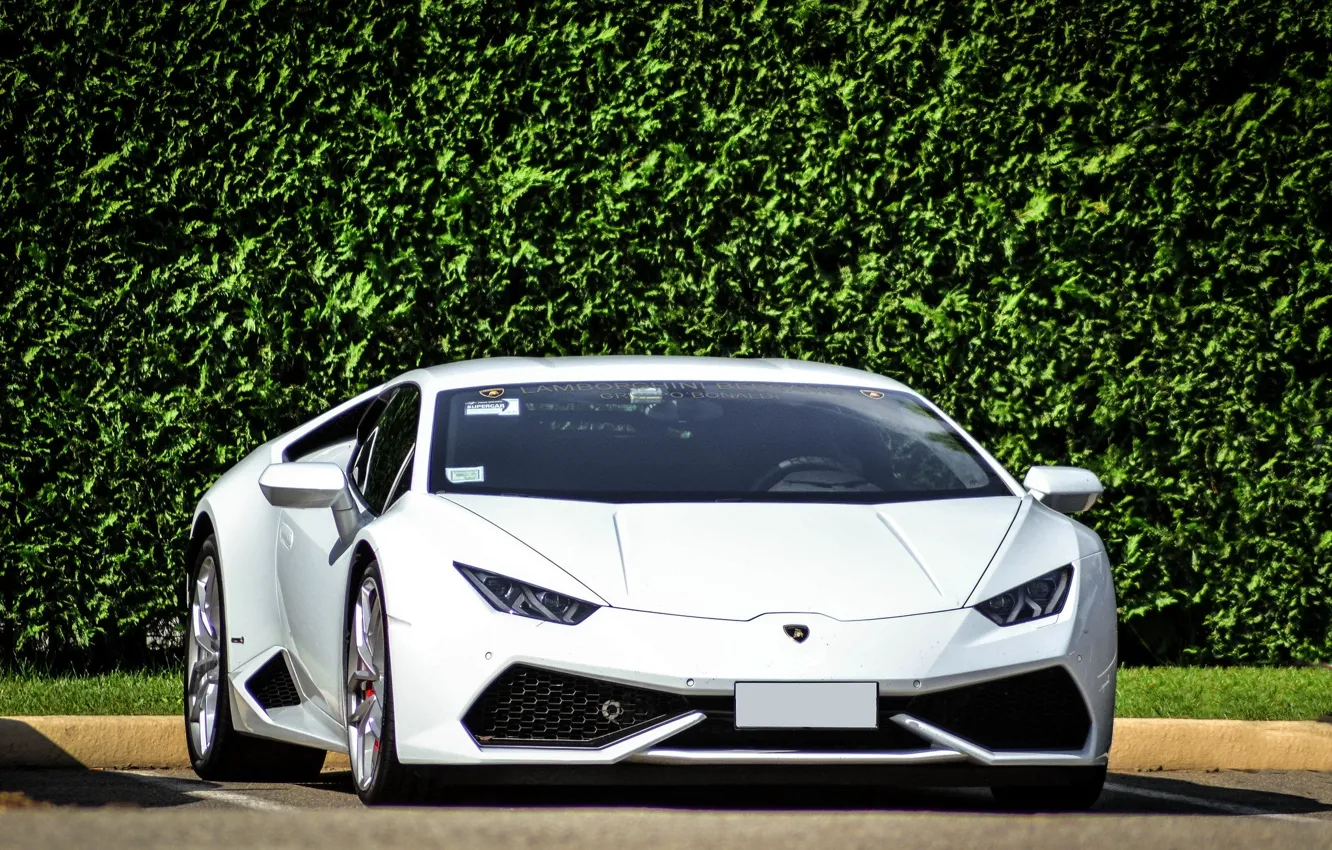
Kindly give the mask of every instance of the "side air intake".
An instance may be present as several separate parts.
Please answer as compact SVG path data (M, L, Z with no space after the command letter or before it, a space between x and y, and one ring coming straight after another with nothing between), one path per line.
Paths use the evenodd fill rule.
M300 696L285 659L284 653L279 652L246 680L246 689L263 709L268 710L275 708L300 705Z

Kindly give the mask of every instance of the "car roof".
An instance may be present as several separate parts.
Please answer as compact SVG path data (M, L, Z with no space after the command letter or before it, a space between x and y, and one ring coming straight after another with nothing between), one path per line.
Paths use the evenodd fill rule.
M910 391L909 387L894 379L857 369L809 361L766 358L734 358L679 356L606 355L543 358L505 357L475 359L434 366L406 373L400 378L420 384L425 392L494 385L630 381L660 381L681 380L824 384Z

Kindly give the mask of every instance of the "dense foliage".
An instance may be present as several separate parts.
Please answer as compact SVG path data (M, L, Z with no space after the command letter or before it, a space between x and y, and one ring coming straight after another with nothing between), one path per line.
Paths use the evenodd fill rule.
M6 390L0 448L0 653L91 666L140 657L146 638L176 625L187 517L203 487L253 446L350 394L413 365L494 354L679 353L804 357L898 375L951 410L1016 472L1041 461L1089 465L1109 488L1091 519L1116 559L1127 656L1266 661L1327 657L1332 649L1332 455L1327 451L1332 334L1332 6L1318 0L973 0L704 2L282 0L8 0L0 5L0 352Z

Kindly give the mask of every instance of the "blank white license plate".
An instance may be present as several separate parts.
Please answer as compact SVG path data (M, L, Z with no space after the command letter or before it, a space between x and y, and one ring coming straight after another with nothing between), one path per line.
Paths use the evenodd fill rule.
M878 686L876 682L737 682L735 686L735 727L743 729L818 728L834 729L877 728L877 708Z

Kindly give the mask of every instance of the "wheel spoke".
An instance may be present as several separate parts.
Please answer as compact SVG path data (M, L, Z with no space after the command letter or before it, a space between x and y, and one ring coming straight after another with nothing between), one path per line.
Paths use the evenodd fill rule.
M374 657L378 658L382 656L382 645L384 630L382 607L377 593L372 601L370 611L367 641L371 646Z
M375 698L372 697L363 699L348 718L348 723L359 730L363 719L369 714L371 705Z
M372 697L362 703L362 710L358 709L360 716L357 722L358 729L363 739L375 736L376 727L374 721L374 712L373 710L376 699Z
M214 580L210 572L202 571L196 583L196 600L201 616L201 624L209 637L216 637L216 625L214 621L213 588Z
M203 693L204 673L197 666L191 671L189 689L189 694L192 701L198 702Z
M198 719L199 749L201 753L207 753L212 739L211 717L205 710L205 704L202 698L199 702Z
M380 737L383 726L382 725L383 711L381 702L376 695L373 706L366 724L374 729L374 736L377 741Z
M206 657L198 660L191 669L189 690L192 695L201 696L213 677L210 674L217 669L217 657Z
M372 711L366 713L360 724L360 745L362 754L363 774L368 779L372 778L377 767L378 753L378 744L380 736L380 729Z
M375 602L369 586L362 586L357 607L357 627L356 631L357 647L357 652L362 664L378 678L374 648L372 641L372 636L375 625L373 615Z
M195 585L195 595L192 607L195 617L195 640L201 647L215 653L220 650L219 624L217 620L217 584L213 561L209 557L201 566Z
M194 630L194 641L201 651L207 653L215 653L217 650L214 639L204 630L197 626ZM198 613L195 617L202 618L202 613Z
M348 728L349 747L349 757L354 781L361 784L364 774L364 761L359 742L359 736L353 726Z
M372 648L364 641L364 636L360 636L356 647L358 659L362 669L369 677L366 681L379 680L379 673L374 663L374 656Z

